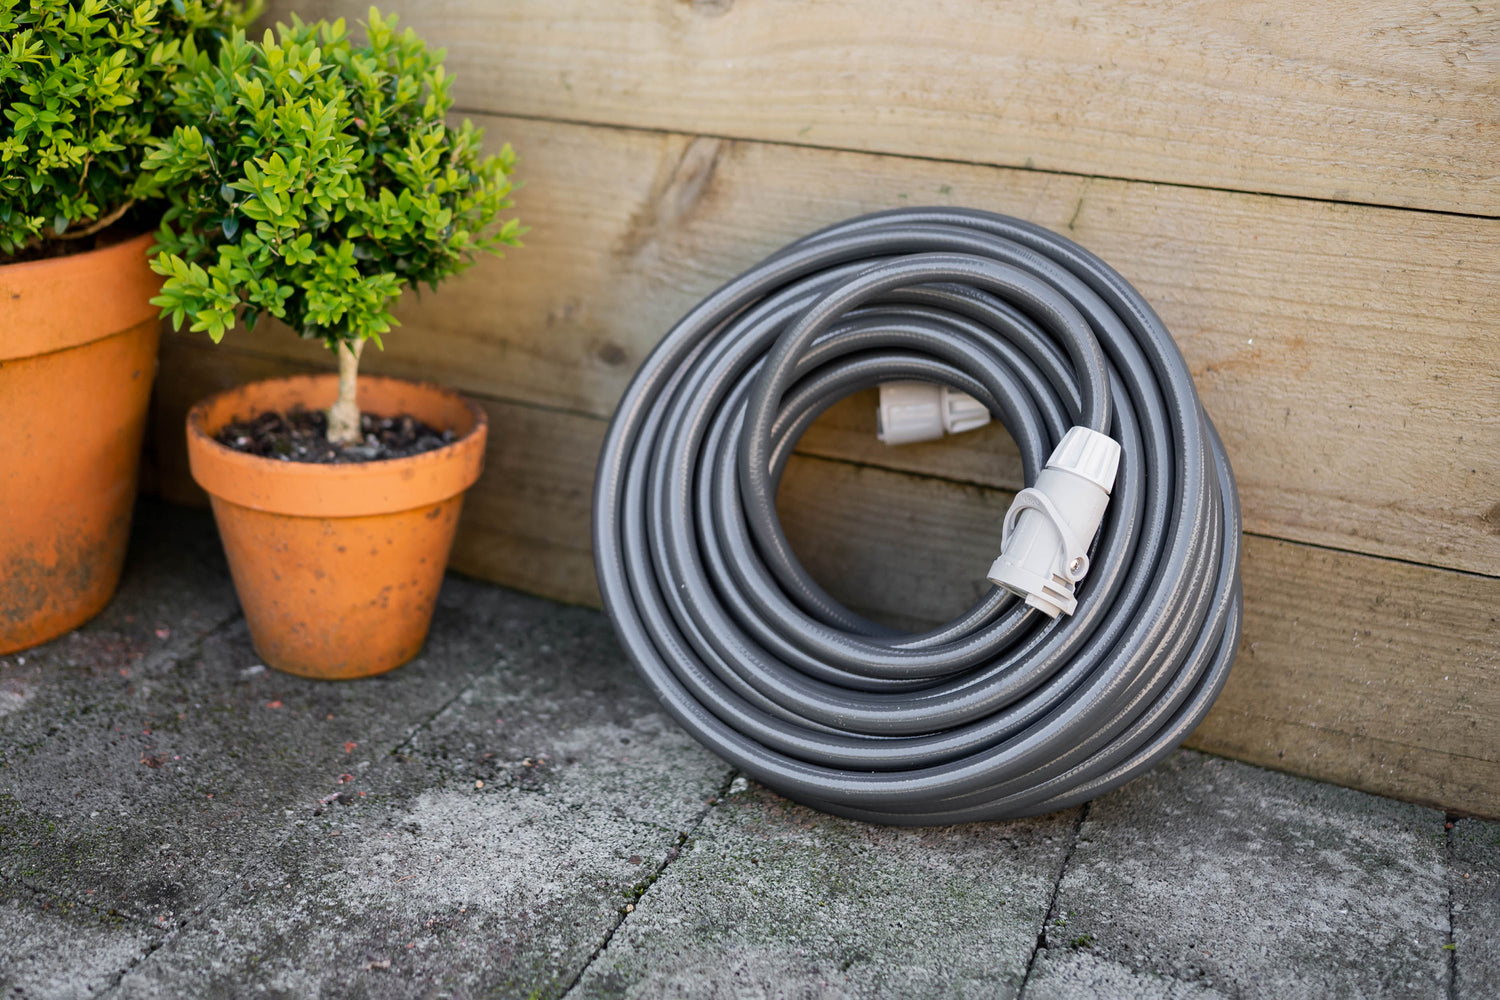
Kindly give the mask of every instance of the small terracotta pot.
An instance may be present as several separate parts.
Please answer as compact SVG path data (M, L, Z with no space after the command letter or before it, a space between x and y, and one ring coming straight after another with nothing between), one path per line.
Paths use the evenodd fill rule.
M153 238L148 234L107 247L58 258L0 266L0 654L23 649L61 635L99 613L114 594L123 564L136 489L140 451L158 344L158 310L148 302L162 282L149 268L146 252Z
M331 374L268 380L218 394L197 405L186 418L190 467L195 480L209 495L254 647L267 664L293 674L320 679L347 679L380 674L416 657L425 640L455 532L464 492L481 473L487 434L487 419L480 407L441 387L372 376L359 377L359 402L363 412L387 415L409 414L437 428L454 430L457 440L441 449L407 458L351 464L290 463L251 455L220 445L212 436L228 423L273 411L327 408L337 396L337 377Z

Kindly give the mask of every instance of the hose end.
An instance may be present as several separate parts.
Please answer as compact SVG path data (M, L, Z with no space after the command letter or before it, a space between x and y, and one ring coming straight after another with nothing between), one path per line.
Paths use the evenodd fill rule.
M877 438L887 445L898 445L939 439L946 434L962 433L988 424L992 418L986 406L974 397L951 387L914 380L902 380L882 383L879 388L879 403L877 409Z
M987 575L991 582L1023 598L1028 605L1055 619L1059 614L1073 615L1077 605L1075 586L1089 571L1088 548L1100 526L1118 470L1120 445L1108 436L1081 426L1072 427L1053 451L1034 486L1021 491L1013 501L1004 519L1001 554L992 564Z

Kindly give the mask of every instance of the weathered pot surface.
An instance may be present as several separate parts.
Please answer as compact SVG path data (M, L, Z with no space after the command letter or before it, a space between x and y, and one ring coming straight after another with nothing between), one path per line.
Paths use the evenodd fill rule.
M272 411L327 408L337 395L337 377L331 374L266 380L222 393L198 404L187 417L189 457L194 479L208 492L256 652L272 667L303 676L326 679L360 678L391 670L417 656L425 640L466 491L482 470L487 431L485 411L455 393L436 386L373 376L359 378L361 409L380 415L408 414L435 427L454 430L456 440L436 450L404 458L344 464L286 462L244 453L218 443L213 436L228 423Z
M154 238L149 233L102 248L55 258L0 266L0 653L28 648L71 630L100 612L114 594L123 565L137 485L139 459L158 346L158 309L149 302L162 280L149 269L146 253Z

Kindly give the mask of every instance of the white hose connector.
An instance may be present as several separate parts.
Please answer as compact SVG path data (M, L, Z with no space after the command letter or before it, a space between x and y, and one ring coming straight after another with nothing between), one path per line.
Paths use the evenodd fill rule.
M955 434L975 429L989 423L992 417L985 405L970 395L943 385L919 381L891 381L880 385L877 412L877 437L887 445L898 445L938 439L946 433Z
M1078 425L1071 428L1052 453L1034 485L1017 494L1005 516L1002 535L1002 552L989 569L988 580L1025 599L1026 603L1055 619L1060 613L1071 615L1076 610L1075 585L1089 570L1087 551L1101 523L1117 473L1121 445L1108 436Z

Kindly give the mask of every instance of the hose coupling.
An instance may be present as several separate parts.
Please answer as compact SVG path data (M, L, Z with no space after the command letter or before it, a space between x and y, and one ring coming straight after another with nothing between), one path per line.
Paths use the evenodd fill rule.
M883 382L879 388L879 403L877 409L877 437L887 445L898 445L941 439L945 433L956 434L979 428L991 422L991 414L984 404L968 394L945 385L913 380Z
M1117 474L1121 446L1109 436L1081 426L1073 426L1051 454L1035 485L1018 493L1007 512L1003 523L1001 553L987 572L989 581L1025 599L1027 604L1052 618L1076 611L1075 585L1089 572L1088 548L1101 524Z

